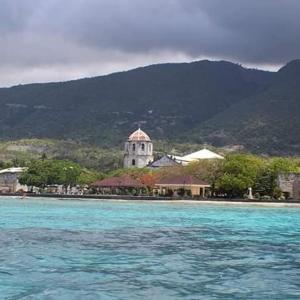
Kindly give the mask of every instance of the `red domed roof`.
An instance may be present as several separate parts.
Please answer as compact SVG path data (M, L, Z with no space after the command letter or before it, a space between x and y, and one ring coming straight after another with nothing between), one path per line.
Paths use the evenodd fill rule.
M151 141L150 137L143 131L140 128L134 132L129 136L128 141Z

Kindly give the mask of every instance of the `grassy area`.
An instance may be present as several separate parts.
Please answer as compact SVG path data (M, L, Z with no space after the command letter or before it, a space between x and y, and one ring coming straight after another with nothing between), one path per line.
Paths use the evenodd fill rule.
M94 146L81 144L73 141L65 141L45 139L42 140L38 139L24 139L24 140L0 142L0 161L16 165L26 165L31 160L40 158L43 156L50 158L71 160L87 168L102 171L106 171L111 169L118 168L122 165L122 150L117 148L109 149L105 149Z
M29 161L43 157L68 160L75 162L86 168L104 172L116 169L121 168L123 164L123 146L121 143L120 147L108 148L103 148L70 140L35 139L21 139L23 140L11 141L4 141L0 142L0 161L10 165L26 165ZM197 144L171 143L167 141L154 141L155 156L167 153L177 155L181 155L202 149L202 145Z

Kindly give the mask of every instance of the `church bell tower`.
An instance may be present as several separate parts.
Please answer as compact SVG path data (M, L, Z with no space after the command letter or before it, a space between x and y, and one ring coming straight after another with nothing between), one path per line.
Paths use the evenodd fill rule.
M153 145L149 136L143 131L139 127L139 129L131 134L125 144L124 167L125 168L129 168L133 167L140 168L146 167L149 163L153 161Z

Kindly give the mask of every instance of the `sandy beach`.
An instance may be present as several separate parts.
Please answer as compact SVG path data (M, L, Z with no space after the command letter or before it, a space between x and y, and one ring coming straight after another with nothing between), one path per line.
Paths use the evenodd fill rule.
M208 205L218 205L222 206L226 205L239 206L249 206L272 207L291 207L300 208L300 202L289 202L277 201L279 202L255 201L231 200L220 200L206 199L202 200L184 199L148 199L132 198L128 199L114 198L107 198L77 196L73 196L69 195L65 197L62 195L56 195L44 197L40 195L22 197L22 196L11 195L10 197L15 199L19 199L24 201L32 199L50 199L62 201L84 201L115 202L129 202L136 203L134 202L146 203L150 204L153 203L166 203L175 205L178 204L185 204ZM8 196L1 195L0 199Z

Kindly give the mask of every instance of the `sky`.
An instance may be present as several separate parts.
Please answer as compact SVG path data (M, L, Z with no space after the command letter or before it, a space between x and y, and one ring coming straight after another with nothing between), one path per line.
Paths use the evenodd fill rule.
M186 62L204 59L232 61L250 67L271 70L276 70L291 60L300 58L300 0L92 0L0 0L0 87L33 82L59 81L101 75L156 63L173 62Z

